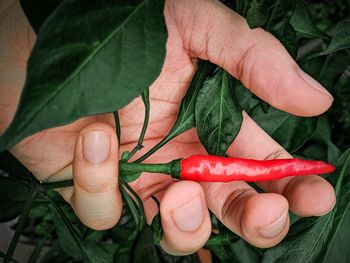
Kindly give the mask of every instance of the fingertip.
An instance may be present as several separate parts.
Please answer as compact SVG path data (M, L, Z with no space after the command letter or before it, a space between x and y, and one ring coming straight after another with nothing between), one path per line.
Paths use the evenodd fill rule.
M118 148L117 137L113 128L107 124L103 123L93 123L83 129L78 137L75 149L73 164L73 168L74 190L71 201L72 206L80 220L86 225L94 229L99 230L107 229L113 227L118 221L121 215L122 209L122 201L118 186Z
M264 194L251 195L249 199L247 199L241 220L241 228L242 236L250 243L258 247L267 248L275 245L281 241L285 236L289 229L288 201L282 196L277 194L266 193Z
M161 242L162 248L168 253L176 255L184 255L193 253L202 247L209 238L211 231L211 223L202 188L198 183L187 181L181 181L170 186L165 193L162 199L160 208L162 219L162 224L164 232L164 236Z
M331 211L334 207L336 203L336 197L334 189L331 184L327 182L324 178L315 175L315 176L300 177L296 177L291 180L286 187L284 191L284 194L289 201L290 205L290 208L295 214L306 217L309 216L321 216L326 214Z

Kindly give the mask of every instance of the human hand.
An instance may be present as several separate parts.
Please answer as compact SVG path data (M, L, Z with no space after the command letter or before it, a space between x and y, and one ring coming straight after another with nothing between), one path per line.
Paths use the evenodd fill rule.
M150 88L151 108L150 124L144 142L145 148L137 154L142 154L166 134L175 120L179 105L196 67L195 58L208 60L222 67L241 81L258 96L275 107L300 116L311 116L321 114L332 104L332 96L317 83L302 72L283 47L272 35L260 29L250 30L244 19L216 1L183 1L167 0L165 10L165 17L168 30L167 54L161 74ZM208 208L229 228L252 244L262 247L273 246L283 239L289 229L288 209L302 216L320 215L329 211L336 201L332 187L321 177L313 176L287 179L259 184L268 193L258 194L245 182L217 183L174 182L169 176L154 176L146 173L132 185L143 200L149 221L155 214L158 208L150 196L155 195L161 200L161 209L164 237L161 243L164 249L173 254L184 254L193 252L200 248L210 235L211 227ZM119 154L112 116L107 114L81 119L69 125L43 131L27 138L10 150L41 181L58 181L74 177L75 186L59 191L70 204L84 224L96 229L106 229L116 224L120 216L122 203L117 186L117 168ZM233 156L260 159L289 157L288 153L262 130L245 114L241 130L226 154ZM25 67L18 65L21 61L25 63L30 51L30 44L25 44L28 26L17 31L18 43L7 41L8 64L5 81L1 83L0 98L6 98L23 83ZM172 141L148 159L149 163L165 162L176 158L205 153L197 138L195 130L190 130ZM126 107L120 110L122 133L120 152L132 149L137 141L143 123L143 105L140 99L136 99ZM10 119L16 106L18 95L14 94L15 99L4 107L8 111L6 122ZM23 52L20 60L12 55L19 51ZM4 118L1 122L3 128L7 125ZM24 54L23 44L28 52ZM6 104L0 100L0 105Z

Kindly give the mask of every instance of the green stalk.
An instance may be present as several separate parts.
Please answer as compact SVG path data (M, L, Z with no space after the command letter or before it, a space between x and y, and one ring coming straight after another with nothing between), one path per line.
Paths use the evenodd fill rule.
M28 261L28 263L33 263L38 262L39 256L40 258L40 254L44 246L46 241L46 237L45 237L41 239L36 246L30 257Z
M173 133L171 133L163 139L146 153L132 163L139 163L143 161L149 157L151 155L157 151L171 140L178 135L173 135Z
M52 190L60 188L64 188L66 187L73 186L74 184L73 179L71 179L69 180L60 181L56 182L44 183L40 184L39 189L39 190L44 191Z
M180 159L176 159L168 163L158 164L154 164L134 163L129 163L121 162L119 165L121 171L124 172L136 172L134 173L141 172L158 173L167 174L172 176L176 178L179 178L180 166Z
M12 239L8 249L5 257L3 263L8 263L12 261L12 257L15 250L20 237L23 230L33 204L37 195L37 191L35 190L34 189L22 212L22 214L20 218L14 235Z
M150 112L150 108L149 93L148 88L147 90L143 92L142 97L143 102L145 106L145 116L142 130L137 144L132 151L128 153L128 155L122 160L126 162L130 160L135 154L135 153L143 147L143 142L148 125L149 121Z
M116 132L118 140L118 144L120 145L121 131L120 121L119 118L118 111L114 111L113 114L115 122L116 128Z

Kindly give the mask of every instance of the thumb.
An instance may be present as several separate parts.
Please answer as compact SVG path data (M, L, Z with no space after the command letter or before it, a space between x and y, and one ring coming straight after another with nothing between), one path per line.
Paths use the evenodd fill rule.
M76 214L84 224L94 229L99 230L107 229L112 227L116 224L120 217L122 209L122 201L118 186L118 146L117 137L113 128L105 123L93 123L84 128L80 133L76 144L73 163L74 192L71 201L72 206Z
M191 56L199 57L212 62L222 67L239 80L256 95L275 107L293 114L303 116L311 116L320 114L329 108L333 100L332 96L316 81L302 71L279 41L272 35L262 29L250 29L245 19L218 1L173 1L173 12L169 12L177 26L186 48ZM176 19L180 16L182 20ZM185 9L184 5L189 5Z

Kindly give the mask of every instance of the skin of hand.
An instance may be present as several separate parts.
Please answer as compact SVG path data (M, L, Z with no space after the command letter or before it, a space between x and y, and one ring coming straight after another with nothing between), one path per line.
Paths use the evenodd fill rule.
M313 116L323 113L331 106L333 98L324 88L300 69L280 43L270 34L261 29L251 30L243 18L217 1L207 0L167 0L164 13L168 31L167 52L162 72L150 88L151 108L149 128L146 134L143 150L136 154L136 158L149 149L168 132L175 120L181 100L195 71L197 59L209 60L222 67L245 84L255 94L276 108L301 116ZM262 183L258 184L267 193L258 193L245 182L217 183L199 183L187 181L174 182L169 176L145 174L131 185L143 200L148 221L156 214L157 207L150 195L155 195L161 202L160 209L164 234L161 245L168 253L180 255L192 253L203 246L212 231L208 208L230 229L252 244L259 247L271 247L281 241L289 230L288 209L301 216L318 216L329 212L336 202L333 188L323 179L315 175ZM118 157L121 152L132 149L135 145L142 127L144 107L139 97L119 111L122 129L121 146L119 150L112 114L83 118L65 126L42 131L25 139L10 150L40 181L56 181L74 178L74 187L58 190L71 205L83 223L94 229L106 229L115 225L120 217L122 208L121 196L118 189ZM26 62L35 39L34 34L23 14L17 1L2 1L0 8L0 43L1 47L0 60L0 107L5 114L1 115L0 126L2 131L6 128L14 114L25 77ZM245 113L241 131L227 152L229 156L259 159L285 158L291 156L259 127ZM148 162L163 162L196 154L206 154L193 129L179 136L148 159Z

